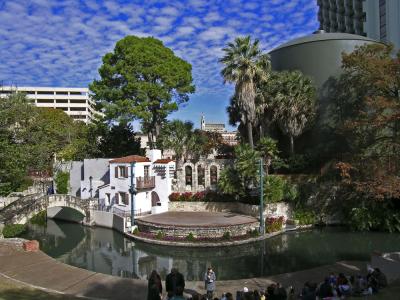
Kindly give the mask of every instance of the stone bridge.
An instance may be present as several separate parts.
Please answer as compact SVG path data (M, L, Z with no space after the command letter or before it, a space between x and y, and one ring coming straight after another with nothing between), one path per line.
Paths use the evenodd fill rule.
M72 209L78 212L82 215L82 221L86 224L90 224L90 211L94 203L93 199L82 199L69 195L40 195L35 194L26 196L19 199L0 210L0 223L7 224L25 224L28 220L41 211L51 208L67 208Z

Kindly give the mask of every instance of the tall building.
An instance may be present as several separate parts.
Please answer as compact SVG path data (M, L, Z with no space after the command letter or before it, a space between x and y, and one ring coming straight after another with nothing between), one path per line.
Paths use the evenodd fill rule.
M51 87L26 87L4 86L0 86L0 98L8 95L14 92L21 92L26 93L28 99L38 107L44 107L58 109L63 111L75 120L82 121L89 124L94 118L96 114L102 114L95 110L95 104L89 95L89 90L86 88L73 88Z
M221 123L206 123L204 115L202 115L201 118L200 122L201 126L201 130L211 132L217 132L221 134L222 139L224 143L229 145L234 146L238 144L237 135L237 131L233 131L231 132L226 130L225 128L225 124Z
M400 0L317 0L319 8L318 18L320 22L320 29L330 32L336 32L349 33L363 35L376 40L389 43L393 43L396 49L400 49Z

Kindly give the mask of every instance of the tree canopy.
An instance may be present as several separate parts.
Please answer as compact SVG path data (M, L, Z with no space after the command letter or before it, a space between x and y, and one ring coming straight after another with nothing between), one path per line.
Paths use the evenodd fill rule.
M103 58L103 64L99 69L100 79L93 82L90 87L95 99L103 104L107 118L118 121L129 122L136 119L141 121L143 131L148 134L150 146L153 148L156 139L167 116L172 112L177 110L179 105L189 100L189 94L194 92L195 88L192 82L191 64L174 55L172 50L164 46L161 41L151 37L141 38L134 36L127 36L116 43L114 51L106 54Z

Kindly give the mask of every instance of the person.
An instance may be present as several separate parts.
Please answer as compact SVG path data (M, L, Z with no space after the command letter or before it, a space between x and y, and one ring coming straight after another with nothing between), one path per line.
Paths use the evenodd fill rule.
M156 270L153 270L148 280L148 293L147 300L161 300L162 288L162 284L160 276L157 272Z
M233 295L229 292L227 293L226 294L226 299L229 300L233 300Z
M293 286L292 285L289 289L289 291L288 300L296 300L297 298L295 294L295 290Z
M207 299L211 300L212 298L213 300L213 295L216 285L215 286L216 276L212 268L213 267L209 267L206 272L204 278L205 283L205 287L207 294Z
M168 299L172 299L177 293L178 288L183 292L185 285L185 281L183 276L176 268L172 268L170 273L166 276L166 288Z
M176 294L169 299L172 300L187 300L185 299L187 298L183 297L184 287L183 288L180 284L179 286L176 286L175 293Z
M372 271L372 276L375 277L378 284L378 289L383 288L387 286L387 279L385 275L379 268L375 268L373 272Z
M345 275L342 273L340 273L337 279L337 291L339 296L349 296L351 293L351 287L349 282Z
M281 286L280 283L277 283L275 291L275 298L278 300L286 300L287 298L287 293L284 287Z
M317 296L321 298L321 299L331 297L333 297L333 291L332 286L331 286L329 277L326 277L324 281L319 287L318 291L317 292Z
M254 290L253 292L254 298L256 300L261 300L261 296L259 291L258 290Z

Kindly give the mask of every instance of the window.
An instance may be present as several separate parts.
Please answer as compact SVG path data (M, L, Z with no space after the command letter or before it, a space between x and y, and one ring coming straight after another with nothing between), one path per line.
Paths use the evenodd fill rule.
M70 95L84 95L87 93L83 92L72 92L71 90Z
M56 103L68 103L68 100L66 99L58 99L57 98Z
M86 108L84 107L72 107L71 106L70 111L86 111Z
M186 166L185 169L185 184L191 186L192 186L192 167L190 166Z
M198 182L199 187L200 185L204 187L205 185L205 171L204 167L203 167L200 165L199 164L197 168Z
M120 192L119 195L120 203L118 204L129 205L129 194L125 192Z
M68 111L68 108L66 107L59 107L55 108L63 111Z
M119 193L116 193L115 196L115 204L120 204Z
M210 184L212 185L216 185L218 180L217 167L215 166L211 166L210 169Z
M70 100L70 103L75 103L86 104L86 100Z
M54 103L54 99L39 99L38 98L37 103Z
M62 91L57 91L56 94L59 95L68 95L68 92Z
M50 91L37 91L37 94L40 95L54 95L54 92Z
M119 166L118 168L118 172L117 171L116 174L118 173L118 174L119 176L115 178L128 178L128 167L123 166Z
M144 166L144 177L149 177L149 166Z

